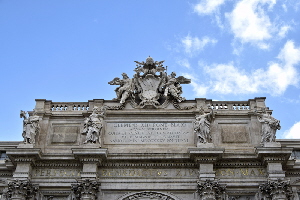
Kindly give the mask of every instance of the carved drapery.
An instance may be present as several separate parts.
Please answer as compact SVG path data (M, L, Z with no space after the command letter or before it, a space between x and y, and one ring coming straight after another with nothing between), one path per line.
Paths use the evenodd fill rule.
M261 198L259 199L285 199L289 200L292 199L293 195L293 192L289 181L285 181L277 180L273 181L269 180L265 183L259 186L259 190Z
M38 185L35 185L30 182L30 180L13 180L8 183L8 187L7 191L5 195L8 200L13 199L27 200L34 199L37 193L39 188Z
M83 180L79 180L77 184L73 184L72 186L72 190L75 195L76 199L77 200L84 200L82 199L91 200L96 200L97 198L97 193L99 192L99 188L100 184L97 180L92 180L87 179Z
M199 193L200 197L201 200L211 200L226 199L226 186L220 185L219 182L215 181L208 180L204 181L197 181L198 186L197 187L197 192Z

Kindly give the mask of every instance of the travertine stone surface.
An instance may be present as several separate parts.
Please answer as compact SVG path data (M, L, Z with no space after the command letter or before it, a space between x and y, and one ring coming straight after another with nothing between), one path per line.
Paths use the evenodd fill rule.
M243 101L214 101L210 99L202 98L187 100L183 97L181 84L187 84L192 81L174 73L167 74L162 61L158 62L149 57L145 62L136 62L135 74L131 79L125 72L122 79L116 77L110 84L120 86L115 89L117 98L113 100L95 99L84 102L54 102L44 99L37 99L34 111L22 112L24 142L0 142L0 198L7 200L14 199L63 200L85 199L96 200L179 200L212 199L236 200L297 199L300 188L300 140L276 140L275 135L280 126L279 121L272 116L272 110L265 106L265 97L259 97Z

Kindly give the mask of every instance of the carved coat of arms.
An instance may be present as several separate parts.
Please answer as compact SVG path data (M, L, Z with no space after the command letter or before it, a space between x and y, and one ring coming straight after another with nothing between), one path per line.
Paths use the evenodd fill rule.
M182 76L176 77L176 73L174 72L167 76L166 68L162 66L164 61L155 61L149 56L146 60L146 62L142 61L142 62L135 61L136 65L134 77L131 80L126 73L122 73L123 79L118 78L114 78L109 84L114 85L121 85L115 89L117 97L115 99L120 101L121 105L125 104L126 100L130 99L131 105L136 108L145 108L143 107L152 108L160 108L165 107L168 103L173 102L179 103L185 100L185 98L181 97L182 91L181 84L188 84L192 81Z

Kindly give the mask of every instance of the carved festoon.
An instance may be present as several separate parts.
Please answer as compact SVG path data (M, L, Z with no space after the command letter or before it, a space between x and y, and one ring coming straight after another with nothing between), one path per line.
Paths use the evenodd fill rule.
M291 186L289 181L275 180L267 180L269 181L265 183L260 185L259 188L260 193L259 194L260 198L258 199L286 199L288 200L292 199L293 195L292 187Z
M99 108L94 106L92 114L84 120L84 128L82 134L84 134L86 135L85 144L90 143L99 143L101 146L101 131L103 127L103 122L105 115L106 108L104 107Z
M267 112L265 108L262 108L262 112L260 113L256 112L257 118L258 116L258 121L262 123L262 130L261 134L262 138L261 139L261 143L271 142L275 142L276 136L276 132L278 129L279 131L281 127L280 125L280 121L276 119Z
M134 77L131 79L126 75L128 74L123 73L123 79L118 78L114 78L109 84L114 85L121 85L115 89L117 95L116 99L120 101L121 105L125 103L127 99L131 99L132 105L136 108L153 107L158 108L170 101L181 102L185 100L185 98L181 96L182 92L182 88L180 84L186 84L190 83L190 79L187 79L182 76L176 77L176 73L174 72L167 76L166 68L163 67L163 61L154 61L152 57L147 57L146 62L142 62L134 61L137 63L136 65Z
M39 188L38 186L31 183L30 180L15 180L8 183L8 189L6 195L8 199L30 199L34 199L37 193Z
M196 119L194 122L194 131L197 136L197 146L202 143L210 143L212 142L212 138L210 132L210 125L214 117L213 109L210 113L205 113L203 107L201 107L199 111L199 115L196 115Z
M24 139L24 143L27 144L35 144L35 136L40 133L39 119L40 121L39 116L38 117L35 111L32 116L27 117L27 112L21 110L20 113L20 118L23 118L23 131L22 136Z
M84 179L86 180L79 180L77 184L73 184L72 186L72 190L77 200L85 199L94 200L98 198L96 198L98 191L99 193L99 188L100 184L98 181L94 180Z
M207 181L199 181L197 182L198 186L196 187L198 188L197 191L199 193L200 197L201 200L211 200L226 199L226 186L218 184L220 183L216 181L205 180Z

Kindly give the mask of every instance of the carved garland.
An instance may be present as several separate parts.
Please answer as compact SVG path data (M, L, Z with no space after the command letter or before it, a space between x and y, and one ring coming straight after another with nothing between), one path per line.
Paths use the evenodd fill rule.
M193 109L197 107L196 105L189 106L185 106L181 107L179 104L179 102L174 99L173 100L173 105L176 109L181 110L189 110Z

